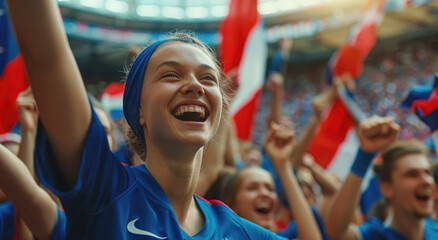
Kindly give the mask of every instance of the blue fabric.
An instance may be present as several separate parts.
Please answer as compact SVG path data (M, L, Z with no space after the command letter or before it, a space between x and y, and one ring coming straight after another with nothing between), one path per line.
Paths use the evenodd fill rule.
M283 55L281 51L282 50L277 50L274 55L271 62L268 73L269 74L276 72L282 73L281 72L281 67L283 60Z
M372 218L366 222L359 227L359 233L362 237L362 240L409 240L409 239L390 227L384 225L378 218ZM425 223L424 236L423 240L434 240L438 239L438 224L435 220L429 219L425 219Z
M434 77L434 84L432 89L423 86L414 88L410 91L408 96L403 102L400 106L411 108L413 103L416 101L427 101L431 102L434 99L429 99L438 88L438 73L436 73ZM425 124L429 126L432 132L438 129L438 109L436 109L432 112L427 115L423 115L422 109L417 106L414 110L414 112Z
M369 180L367 188L362 192L360 199L360 205L361 211L364 215L368 215L372 208L375 203L379 201L383 198L383 196L380 190L379 181L377 177L376 177L374 173L371 174L373 174L370 180Z
M15 226L15 208L10 201L3 203L0 204L0 239L3 240L12 240L14 236Z
M4 50L0 55L0 75L2 77L5 66L18 55L18 47L14 35L12 27L10 23L9 16L8 12L6 8L6 0L0 0L0 11L4 11L4 14L0 15L0 47Z
M299 237L299 235L295 221L292 221L287 227L284 231L279 232L278 235L285 237L289 239L294 239ZM318 210L314 207L311 208L313 215L320 230L322 237L323 240L329 240L329 239L325 231L324 222L323 220L317 211Z
M57 211L57 222L51 239L54 240L65 240L66 238L66 223L67 225L66 217L65 213L61 211L61 209L57 206L56 205Z
M133 153L127 144L124 144L120 145L119 149L114 152L114 154L116 157L120 162L128 165L131 166L133 165L132 161L133 155Z
M8 201L8 202L0 204L0 240L13 240L15 231L15 214L16 210L12 203ZM65 236L66 218L64 213L57 206L57 222L54 229L54 232L51 239L54 240L65 240Z
M151 57L154 52L160 45L169 40L162 40L154 43L148 46L137 58L133 64L130 70L127 78L123 96L123 109L124 115L129 125L132 129L136 136L140 139L144 141L145 140L143 130L139 122L139 110L141 94L144 77L148 63Z
M351 167L351 172L357 176L363 178L365 175L370 165L376 154L377 153L372 153L366 152L360 149L359 149L357 153L356 157Z
M190 237L180 228L172 207L164 191L159 184L143 165L133 167L123 166L109 149L105 131L93 110L92 118L82 153L82 160L76 185L71 189L65 190L62 184L58 184L59 178L54 157L42 125L39 125L35 158L36 168L41 182L60 197L68 220L67 225L67 239L115 239L119 240L130 239L160 239L158 238L135 234L147 231L159 237L171 240L186 239L225 239L229 240L260 239L283 239L254 224L239 217L226 206L217 202L207 202L195 196L194 197L205 217L206 223L199 233L194 236Z
M414 101L419 100L425 100L429 98L432 92L432 89L428 86L420 86L416 87L413 87L406 98L401 104L401 107L410 109L411 108Z
M430 127L431 132L433 132L438 129L438 109L436 109L431 113L427 115L423 115L420 109L417 107L415 112L420 119L421 120L427 125Z

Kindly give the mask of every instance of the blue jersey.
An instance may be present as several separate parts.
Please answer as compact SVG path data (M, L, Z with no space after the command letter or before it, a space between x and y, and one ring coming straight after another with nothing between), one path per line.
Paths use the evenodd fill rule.
M405 236L388 226L385 226L378 218L372 218L366 222L359 227L359 233L363 240L409 240L409 238ZM423 240L434 240L438 239L438 224L435 220L429 219L425 219L425 223L424 236Z
M186 239L216 239L220 240L245 239L284 239L262 228L239 217L225 205L217 202L208 202L196 196L194 198L205 218L205 226L194 236L189 236L180 228L174 211L164 191L144 165L132 167L122 165L109 149L105 131L93 110L92 118L82 155L82 160L77 181L72 189L66 190L58 173L52 151L49 145L47 137L41 124L39 125L35 158L36 166L41 182L60 197L67 216L67 239L167 239L171 240Z
M3 203L0 204L0 239L3 240L12 240L14 236L15 226L15 208L10 201Z
M294 239L299 237L298 230L295 221L292 221L287 227L284 231L279 232L278 235L285 237L289 239ZM312 207L311 209L316 222L320 230L322 237L323 240L329 240L328 236L326 234L323 220L320 216L315 207Z

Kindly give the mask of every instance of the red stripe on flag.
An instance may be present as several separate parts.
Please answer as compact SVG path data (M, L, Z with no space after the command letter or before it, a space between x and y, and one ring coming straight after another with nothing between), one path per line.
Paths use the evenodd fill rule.
M430 114L438 109L438 90L436 89L434 89L430 97L426 100L417 100L413 101L412 106L412 111L415 113L417 109L418 108L421 112L421 114L425 116Z
M383 16L384 0L369 0L364 3L362 11L362 20L351 30L349 39L345 46L339 49L331 60L330 66L333 77L341 76L347 72L354 80L361 74L364 60L376 43L376 33L377 27ZM316 161L325 168L330 165L340 145L343 143L348 132L355 124L354 120L347 108L338 98L333 105L326 118L321 125L318 133L310 145L309 152L314 156Z
M0 79L0 134L6 133L12 130L13 126L17 123L19 118L16 103L16 99L18 94L28 88L29 84L27 80L26 71L20 54L17 57L7 64L4 70L3 75Z
M333 104L326 118L321 125L317 134L314 138L308 150L308 152L314 156L316 162L325 168L327 168L341 145L344 142L348 132L355 124L353 119L348 111L342 102L338 98Z
M231 0L229 6L229 12L226 18L221 23L219 30L221 37L221 41L219 46L220 50L220 58L223 66L224 72L228 74L232 70L240 65L243 53L249 34L257 23L258 19L257 0Z
M253 96L239 111L234 114L233 118L235 123L237 135L238 139L251 139L252 135L252 127L247 127L249 126L253 126L255 121L254 117L254 113L256 112L259 105L259 102L262 91L261 87Z
M376 37L377 29L377 22L373 22L371 23L365 24L361 26L360 27L359 31L350 44L350 45L356 47L359 51L360 55L364 60L374 46L375 45L377 36Z
M220 59L225 73L229 74L232 70L236 70L237 74L235 80L238 84L239 88L232 104L231 109L235 123L237 135L238 139L250 140L253 123L263 85L266 61L267 56L266 52L266 43L262 33L262 21L257 9L257 0L230 0L228 16L222 22L220 26L219 32L221 36L221 41L219 46L220 54Z
M102 98L105 95L113 96L114 95L123 94L125 85L124 81L123 83L114 82L114 83L109 84L105 89L101 95Z

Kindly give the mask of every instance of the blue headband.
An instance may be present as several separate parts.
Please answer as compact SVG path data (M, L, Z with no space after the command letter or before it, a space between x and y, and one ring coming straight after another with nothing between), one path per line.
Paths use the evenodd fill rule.
M137 58L132 66L130 70L127 78L123 96L123 112L126 119L129 125L137 137L142 140L145 141L144 133L139 121L139 112L141 93L143 81L146 69L151 56L154 52L161 44L172 39L169 39L158 41L148 46Z

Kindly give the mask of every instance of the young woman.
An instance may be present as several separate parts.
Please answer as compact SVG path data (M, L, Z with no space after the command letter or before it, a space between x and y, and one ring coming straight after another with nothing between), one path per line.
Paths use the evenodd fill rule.
M289 157L293 148L294 136L293 130L287 127L272 123L264 147L274 166L284 187L286 197L290 206L291 213L295 220L294 229L286 232L278 232L275 223L276 215L279 205L279 200L272 175L267 171L256 165L250 165L242 169L223 178L223 190L221 198L240 216L265 228L289 239L294 239L299 237L301 239L322 239L320 231L302 192L292 171L292 164Z
M202 43L188 36L177 36L152 44L139 55L129 72L124 93L124 115L133 132L131 141L137 154L144 157L146 164L134 167L122 166L114 157L109 148L105 131L89 104L79 71L68 43L55 0L10 0L8 5L17 39L40 112L40 124L37 137L36 168L42 182L60 197L67 216L67 239L272 239L279 238L266 230L241 219L224 205L205 201L193 195L197 185L204 147L215 135L226 99L223 95L223 82L221 72L211 53Z

